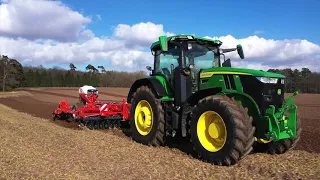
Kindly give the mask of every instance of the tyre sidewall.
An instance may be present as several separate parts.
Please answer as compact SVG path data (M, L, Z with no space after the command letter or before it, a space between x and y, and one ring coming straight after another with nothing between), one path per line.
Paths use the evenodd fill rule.
M154 96L151 91L146 91L142 89L138 90L136 94L133 98L130 110L130 122L132 137L135 141L145 144L151 144L152 142L155 138L157 130L158 130L159 122L160 115L159 110L158 111L156 100ZM152 124L152 128L150 132L146 135L144 136L139 133L136 127L135 120L135 111L137 104L142 100L146 100L150 105L152 109L153 115Z
M235 127L234 120L228 107L226 107L222 104L219 105L219 101L217 100L210 100L208 101L204 101L197 106L194 111L192 120L191 121L191 136L194 146L199 153L202 157L203 158L210 161L210 159L219 160L221 161L225 159L225 157L229 155L231 150L234 149L236 137L235 136ZM202 145L198 138L197 131L197 124L200 117L205 111L214 111L218 113L222 118L225 124L227 132L227 137L226 141L224 145L219 151L215 152L211 152L205 149Z

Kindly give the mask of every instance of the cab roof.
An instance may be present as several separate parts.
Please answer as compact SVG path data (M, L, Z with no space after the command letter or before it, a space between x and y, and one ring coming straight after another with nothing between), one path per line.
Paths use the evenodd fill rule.
M207 38L202 37L189 34L176 34L178 35L168 36L160 36L158 41L157 41L153 43L152 44L150 48L151 49L153 49L155 47L160 46L161 40L160 42L160 38L166 38L168 42L169 41L174 39L183 38L187 38L191 40L193 39L194 40L200 40L204 41L211 42L211 43L219 46L222 45L222 41L218 40L215 40Z

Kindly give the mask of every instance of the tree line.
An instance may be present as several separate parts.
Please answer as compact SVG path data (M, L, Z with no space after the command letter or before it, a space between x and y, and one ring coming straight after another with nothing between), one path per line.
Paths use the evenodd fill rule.
M47 68L40 66L36 67L30 66L23 66L15 59L9 58L8 56L0 55L0 87L2 91L10 90L21 87L79 87L85 85L90 85L98 87L130 87L135 80L148 76L145 72L141 71L133 72L122 72L106 70L104 66L98 66L96 67L90 64L86 65L86 71L79 71L73 63L70 63L68 70L59 67ZM288 69L270 69L267 71L282 74L286 76L285 83L285 92L290 93L297 90L301 93L320 93L320 73L312 72L307 68L303 68L301 70L286 68Z
M135 80L141 78L146 77L146 73L142 71L134 72L126 72L108 71L102 66L98 67L102 70L100 71L94 66L90 64L86 67L87 72L80 71L76 71L73 64L70 64L71 69L67 70L57 67L47 69L41 66L37 67L32 67L28 66L24 67L24 74L26 81L26 87L79 87L85 85L91 85L97 87L130 87Z
M286 77L285 82L285 92L290 93L295 92L293 91L298 91L301 93L320 93L320 73L315 72L311 72L308 68L304 68L300 71L297 69L291 70L293 69L287 68L285 69L270 69L267 71L278 73L283 75Z
M69 69L63 69L57 66L52 68L45 68L42 66L33 67L35 66L22 66L17 60L9 58L2 55L0 58L0 87L2 91L11 90L16 88L27 87L79 87L85 85L91 85L97 87L129 87L133 84L136 79L138 79L148 76L145 72L141 71L133 72L123 72L108 70L106 70L104 66L98 66L96 67L90 64L86 66L86 71L78 71L76 67L73 63L70 62Z

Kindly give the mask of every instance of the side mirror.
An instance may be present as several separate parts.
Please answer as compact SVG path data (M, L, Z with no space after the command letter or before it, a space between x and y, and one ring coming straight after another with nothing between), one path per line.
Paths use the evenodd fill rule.
M228 59L222 63L222 67L231 67L231 61L232 60Z
M148 71L152 71L152 70L151 66L146 66L146 68Z
M237 51L241 59L244 59L244 55L242 47L239 43L237 46Z

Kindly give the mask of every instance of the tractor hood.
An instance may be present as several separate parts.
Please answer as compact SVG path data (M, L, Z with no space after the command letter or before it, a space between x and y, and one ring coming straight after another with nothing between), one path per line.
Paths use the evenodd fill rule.
M243 68L222 67L221 67L217 67L215 68L211 68L205 69L201 72L201 76L206 77L204 76L212 75L217 73L218 74L245 74L254 76L259 77L263 77L280 78L285 78L285 76L280 74L269 72L264 71L260 70L247 69Z

